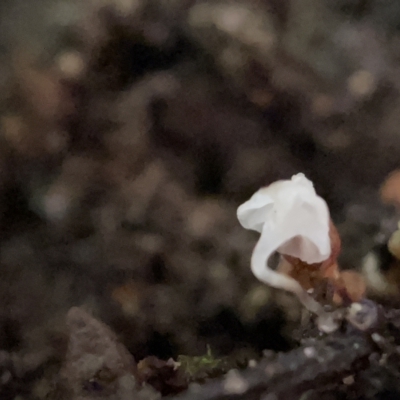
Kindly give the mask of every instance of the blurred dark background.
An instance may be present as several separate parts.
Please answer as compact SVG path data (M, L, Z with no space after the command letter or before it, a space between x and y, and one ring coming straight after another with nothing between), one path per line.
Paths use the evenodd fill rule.
M0 11L0 351L34 359L32 370L44 367L50 358L62 358L65 313L72 305L82 305L110 325L137 359L153 354L164 359L182 354L203 355L208 344L219 355L289 349L292 344L291 333L301 314L297 302L285 293L276 293L255 280L249 269L250 255L257 236L242 229L236 219L236 207L260 187L302 171L315 183L318 193L326 199L343 240L342 267L362 270L364 257L379 248L378 267L387 255L382 247L397 226L396 209L382 203L378 189L388 174L399 166L400 143L400 3L393 0L250 0L244 1L146 0L1 0Z

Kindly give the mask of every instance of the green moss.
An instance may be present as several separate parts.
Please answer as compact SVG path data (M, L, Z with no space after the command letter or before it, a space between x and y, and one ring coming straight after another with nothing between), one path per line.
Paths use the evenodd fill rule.
M219 376L225 373L230 369L236 366L229 362L227 358L216 358L212 353L211 349L208 345L206 355L198 356L190 356L180 355L177 360L180 365L179 369L185 376L188 381L202 381L208 378L211 378Z

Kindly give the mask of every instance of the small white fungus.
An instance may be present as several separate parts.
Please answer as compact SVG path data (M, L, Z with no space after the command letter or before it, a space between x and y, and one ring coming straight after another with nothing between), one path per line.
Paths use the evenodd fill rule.
M287 290L296 294L300 300L309 310L318 314L323 313L321 306L307 294L297 281L290 277L279 273L270 268L268 261L273 253L277 252L283 255L295 257L309 264L319 263L328 259L331 254L331 246L329 234L330 224L330 215L326 202L316 194L313 183L300 173L287 180L281 180L259 190L247 201L238 208L237 213L239 221L244 228L257 231L261 233L259 240L254 249L251 260L252 271L258 279L273 287Z

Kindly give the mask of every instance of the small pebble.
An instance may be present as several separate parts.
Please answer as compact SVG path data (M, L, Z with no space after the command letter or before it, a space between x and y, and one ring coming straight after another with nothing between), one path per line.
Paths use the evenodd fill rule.
M248 388L248 384L241 376L237 370L232 370L227 373L224 384L224 389L227 394L243 394Z
M249 368L255 368L257 365L257 361L252 359L253 360L249 360L248 365Z
M343 384L350 386L350 385L354 384L354 375L350 375L344 378L343 379Z
M307 358L314 358L316 354L316 351L314 347L308 347L304 348L304 353Z

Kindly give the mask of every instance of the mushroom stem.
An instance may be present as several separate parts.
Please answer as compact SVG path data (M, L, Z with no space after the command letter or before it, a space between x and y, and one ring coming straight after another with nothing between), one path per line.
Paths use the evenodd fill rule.
M256 278L275 288L285 290L291 292L296 295L299 300L304 306L307 309L311 312L319 316L325 314L323 307L308 294L296 280L288 276L279 273L271 269L268 265L268 261L271 255L271 254L266 258L265 250L260 245L260 241L256 246L253 252L251 262L251 269Z

